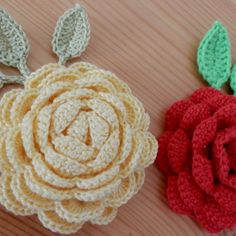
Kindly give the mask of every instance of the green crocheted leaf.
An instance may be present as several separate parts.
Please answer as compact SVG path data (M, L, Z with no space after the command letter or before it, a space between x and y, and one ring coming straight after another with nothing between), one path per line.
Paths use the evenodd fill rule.
M197 59L199 70L205 80L214 88L219 89L228 79L230 75L231 62L231 58L230 45L228 34L226 28L219 22L215 22L210 30L206 34L203 38L199 46L198 50Z
M59 57L59 62L63 64L67 60L71 58L80 56L82 52L86 49L90 38L90 28L87 15L85 9L81 7L78 3L74 8L68 10L60 17L58 21L54 32L52 44L53 50Z
M25 34L22 29L20 25L18 25L10 15L2 9L0 9L0 62L6 65L10 66L23 68L25 64L26 60L29 50L29 44Z

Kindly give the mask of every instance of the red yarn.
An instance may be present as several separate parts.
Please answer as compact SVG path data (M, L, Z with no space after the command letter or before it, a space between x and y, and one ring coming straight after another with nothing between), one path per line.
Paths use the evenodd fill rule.
M212 88L201 88L193 93L190 99L184 100L177 102L167 111L165 123L165 132L159 137L159 152L157 158L156 163L159 168L167 178L167 194L169 205L175 212L188 215L195 219L210 232L218 232L226 228L236 226L236 97L225 95Z

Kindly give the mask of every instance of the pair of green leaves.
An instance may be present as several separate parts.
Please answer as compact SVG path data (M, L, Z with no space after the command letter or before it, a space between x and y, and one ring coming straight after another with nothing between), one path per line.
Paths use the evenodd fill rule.
M231 70L231 49L230 42L227 30L221 23L217 21L213 25L211 29L207 32L200 43L198 50L197 56L197 60L199 71L202 75L205 80L214 88L219 89L223 86L223 84L230 80L230 85L236 96L236 66L235 64Z
M70 9L63 14L59 19L56 26L53 36L52 45L53 51L58 55L60 64L64 64L68 59L79 56L86 48L88 44L90 36L90 28L86 12L84 8L77 4L74 8ZM18 25L15 21L7 12L0 8L0 62L6 65L11 66L18 68L23 76L26 77L29 73L29 71L26 64L26 60L29 52L29 43L25 34L20 25ZM1 81L2 76L0 76Z

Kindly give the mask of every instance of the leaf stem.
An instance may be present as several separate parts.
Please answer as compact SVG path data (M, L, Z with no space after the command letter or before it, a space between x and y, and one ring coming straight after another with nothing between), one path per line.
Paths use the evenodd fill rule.
M58 63L61 65L65 65L65 64L67 60L68 59L62 56L60 56L59 59Z
M3 87L4 84L16 83L22 85L24 84L24 80L25 80L23 76L15 75L6 75L0 72L0 88Z
M27 59L23 58L22 59L18 65L18 68L21 74L25 77L27 77L30 73L30 71L27 65L26 60Z

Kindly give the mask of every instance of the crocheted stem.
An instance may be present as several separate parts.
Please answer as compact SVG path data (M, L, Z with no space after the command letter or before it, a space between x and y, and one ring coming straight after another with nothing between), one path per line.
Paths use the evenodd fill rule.
M18 65L18 68L21 74L25 77L27 77L30 73L30 71L26 63L26 62L25 58L22 58L22 59Z
M65 65L65 64L68 59L69 58L66 58L62 56L60 56L59 59L58 63L61 65Z
M4 83L5 84L15 83L23 85L24 83L24 77L22 76L15 75L17 76L4 75L3 73L0 73L0 88L3 87Z

